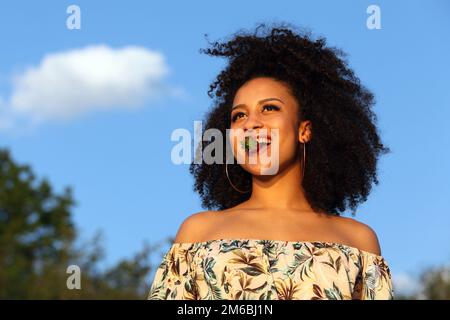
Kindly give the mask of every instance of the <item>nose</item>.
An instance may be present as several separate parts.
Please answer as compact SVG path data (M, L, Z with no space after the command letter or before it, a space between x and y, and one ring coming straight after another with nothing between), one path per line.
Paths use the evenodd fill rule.
M244 124L244 127L245 131L259 128L263 127L263 124L260 119L258 115L254 113L251 113L247 118L247 119Z

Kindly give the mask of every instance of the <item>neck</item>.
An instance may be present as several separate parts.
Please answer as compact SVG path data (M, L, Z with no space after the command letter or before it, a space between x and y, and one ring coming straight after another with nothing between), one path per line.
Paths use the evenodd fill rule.
M272 209L289 210L312 211L312 209L308 203L304 195L304 190L301 184L301 165L300 161L295 161L284 168L280 167L280 171L275 175L254 175L252 181L252 194L247 203L256 209Z

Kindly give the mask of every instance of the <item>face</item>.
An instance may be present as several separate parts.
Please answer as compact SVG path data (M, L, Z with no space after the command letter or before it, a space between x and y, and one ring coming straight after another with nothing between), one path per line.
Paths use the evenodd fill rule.
M299 104L294 96L290 93L289 88L286 84L267 77L260 77L248 81L238 90L234 98L230 114L231 124L230 129L230 139L234 156L244 169L254 175L266 174L275 174L292 161L299 161L298 153L299 143L308 140L310 135L309 121L300 123L298 118ZM268 167L274 168L274 161L278 162L276 172L272 170L267 171ZM246 140L247 135L252 138Z

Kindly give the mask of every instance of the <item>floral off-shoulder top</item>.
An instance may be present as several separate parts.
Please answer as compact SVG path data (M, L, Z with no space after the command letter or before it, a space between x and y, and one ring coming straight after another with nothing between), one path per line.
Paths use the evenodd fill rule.
M202 242L184 243L173 243L164 256L155 273L147 299L152 300L202 300L206 299L248 300L339 299L358 299L363 300L394 299L392 281L389 267L383 256L338 243L315 241L292 241L245 239L216 239Z

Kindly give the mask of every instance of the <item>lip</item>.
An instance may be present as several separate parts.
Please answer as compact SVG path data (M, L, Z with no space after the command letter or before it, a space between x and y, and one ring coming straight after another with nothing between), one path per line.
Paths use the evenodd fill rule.
M261 138L265 138L269 140L270 142L271 140L271 135L267 134L268 135L254 134L246 134L245 136L244 134L244 139L249 138L251 138L255 140L259 139L261 136Z
M268 144L267 145L271 144L271 136L269 135L261 135L257 134L259 135L248 135L244 136L244 139L240 142L246 144L246 141L248 138L254 141L256 141L260 139L261 138L268 140ZM259 143L258 144L259 146Z
M256 145L254 145L255 141L260 138L259 134L256 138L253 136L248 136L241 141L241 143L243 146L243 148L247 154L251 154L257 152L259 152L270 145L271 145L271 138L268 136L264 136L268 141L268 143L266 144L261 144L256 142ZM248 143L245 142L247 138L250 138L250 143ZM254 146L250 147L249 144L251 143Z
M261 148L261 145L259 144L256 145L256 148L251 149L247 149L246 147L245 151L247 154L251 154L258 153L265 150L266 149L271 145L271 142L267 143L269 144L264 144Z

